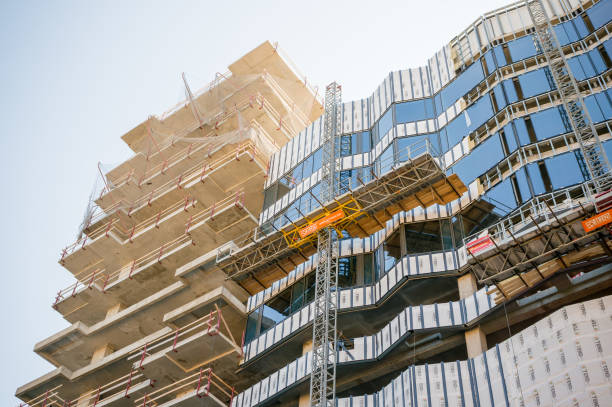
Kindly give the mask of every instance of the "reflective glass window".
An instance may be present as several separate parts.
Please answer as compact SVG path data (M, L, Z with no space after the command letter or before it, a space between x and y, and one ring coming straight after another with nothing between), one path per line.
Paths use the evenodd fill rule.
M576 18L554 26L555 33L561 45L565 45L571 42L577 41L587 35L588 35L588 30L584 22L581 18Z
M400 260L401 256L400 234L398 230L385 240L382 246L382 254L383 258L384 272L387 273Z
M493 47L493 51L489 50L485 55L486 62L489 69L489 73L491 73L495 70L497 66L501 67L507 65L507 62L503 52L503 49L501 45Z
M428 119L434 117L433 110L433 104L431 99L423 99L421 100L411 101L398 104L395 105L396 113L396 123L402 123L413 122Z
M519 81L525 98L526 98L546 92L550 90L549 84L543 69L538 70L534 71L523 74L519 76Z
M496 207L492 210L500 215L504 215L510 212L517 206L513 190L510 179L502 181L486 192L485 199Z
M545 160L551 180L554 189L558 189L582 182L582 174L578 165L578 163L573 152L563 153Z
M312 173L313 165L313 155L309 155L303 162L303 178L309 177Z
M455 103L456 100L463 96L484 78L484 74L480 63L474 63L457 77L441 91L441 96L444 111L450 106Z
M423 135L421 136L414 136L401 138L397 139L397 158L398 162L402 162L406 161L410 158L410 154L411 146L415 145L422 146L424 142L422 141L428 138L428 136ZM415 146L411 149L419 148Z
M407 254L415 254L439 251L443 249L440 221L436 220L435 221L419 222L407 224L405 226L406 248Z
M463 113L452 120L446 127L446 131L448 139L449 148L451 148L455 145L459 143L463 138L469 134L465 114Z
M373 266L373 257L371 253L368 253L363 255L364 271L364 285L372 284L375 280L375 278Z
M552 137L556 135L565 133L566 131L558 109L555 107L535 113L530 116L533 124L537 139L542 140Z
M313 164L312 173L316 172L317 171L321 168L322 162L322 152L320 148L312 155L313 157Z
M536 54L536 50L534 45L533 38L530 34L507 43L510 54L513 62L516 62L521 60L532 56Z
M357 277L357 259L355 255L350 257L344 257L338 259L338 286L342 288L345 287L351 287L356 285Z
M493 116L493 111L491 101L489 96L485 94L475 103L467 109L467 118L464 113L464 120L466 120L467 130L469 132L473 131L483 124Z
M391 144L381 155L378 161L379 171L380 175L384 174L391 170L394 164L393 144Z
M516 173L516 177L521 197L524 202L531 198L531 194L528 183L525 168L520 168Z
M349 134L347 135L342 135L340 139L340 156L342 157L349 156L353 154L353 138L354 134Z
M610 103L612 92L608 91L591 95L585 98L584 101L593 122L596 123L606 120L612 119L612 106Z
M457 174L466 185L482 174L498 162L504 157L499 136L500 135L496 134L491 136L483 142L478 145L475 149L452 166L452 170Z
M545 193L546 189L544 183L538 163L531 163L527 165L527 166L530 177L532 181L532 185L534 190L534 195L540 195Z
M598 3L586 11L586 12L594 27L596 29L606 24L611 19L612 15L612 0L603 0Z
M287 315L282 313L275 309L267 305L263 305L263 312L262 316L260 334L264 333L270 328L274 326L285 319Z
M516 93L516 90L512 82L512 80L504 80L502 83L506 93L506 97L508 98L508 103L513 103L518 101L518 97Z
M381 117L378 123L378 135L379 139L385 136L389 130L393 127L393 121L392 110L394 109L388 109L386 113Z
M261 311L261 307L259 307L248 316L245 334L245 342L250 342L253 338L257 336L257 332L259 317Z

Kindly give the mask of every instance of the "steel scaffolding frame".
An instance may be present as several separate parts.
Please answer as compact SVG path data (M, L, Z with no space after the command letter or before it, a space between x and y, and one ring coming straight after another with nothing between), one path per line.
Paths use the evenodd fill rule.
M575 78L570 69L543 5L541 0L526 0L525 4L534 23L535 35L539 44L539 48L544 54L564 108L569 116L573 131L578 140L591 177L595 182L595 193L600 194L612 189L612 175L610 171L611 167L602 145L584 102Z
M338 241L336 231L331 227L326 227L318 232L318 263L316 269L314 303L312 366L310 385L310 404L317 407L328 406L333 407L335 403L337 325L337 311ZM335 199L337 187L336 180L339 174L339 160L336 160L336 141L341 125L340 107L341 103L341 87L334 81L326 87L324 126L322 141L321 196L323 202L328 203Z

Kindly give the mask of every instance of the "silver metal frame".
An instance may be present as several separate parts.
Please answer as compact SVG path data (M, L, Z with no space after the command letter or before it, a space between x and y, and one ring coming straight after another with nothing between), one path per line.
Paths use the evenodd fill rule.
M310 405L319 407L335 405L336 364L337 354L337 312L338 242L337 235L331 227L327 227L318 232L318 262L316 270L314 304L312 368L310 386ZM325 203L332 201L336 195L336 180L339 174L339 163L336 159L336 139L339 134L341 117L340 113L341 99L341 87L334 82L326 87L324 128L322 139L321 199Z

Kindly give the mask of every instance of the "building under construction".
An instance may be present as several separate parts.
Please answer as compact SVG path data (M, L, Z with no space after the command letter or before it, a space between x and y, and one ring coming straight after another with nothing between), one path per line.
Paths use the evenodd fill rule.
M192 91L184 74L185 100L160 116L152 116L121 137L134 152L131 158L107 172L100 167L101 186L91 197L78 240L61 251L58 262L74 275L75 283L59 291L49 304L72 325L33 346L55 369L17 389L16 395L29 407L218 406L592 406L612 405L612 171L607 152L612 153L612 0L528 0L484 14L419 67L391 72L367 98L345 102L336 82L317 92L276 45L265 42L238 60L201 90Z

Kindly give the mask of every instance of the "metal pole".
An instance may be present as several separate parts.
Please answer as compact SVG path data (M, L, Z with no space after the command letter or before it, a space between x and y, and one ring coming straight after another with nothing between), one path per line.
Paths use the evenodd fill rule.
M318 262L316 270L314 305L313 334L312 367L310 389L310 401L312 407L335 406L336 361L337 357L337 301L338 245L337 236L332 228L328 227L318 232ZM341 86L334 82L326 88L324 126L322 138L321 200L325 204L333 200L336 195L337 178L339 170L336 158L336 138L340 131Z
M562 49L552 27L541 0L526 0L525 4L534 23L535 34L539 43L539 47L545 57L565 110L568 114L573 131L580 145L590 176L594 183L596 195L612 189L612 177L610 164L589 114L581 94L576 80L566 60Z

